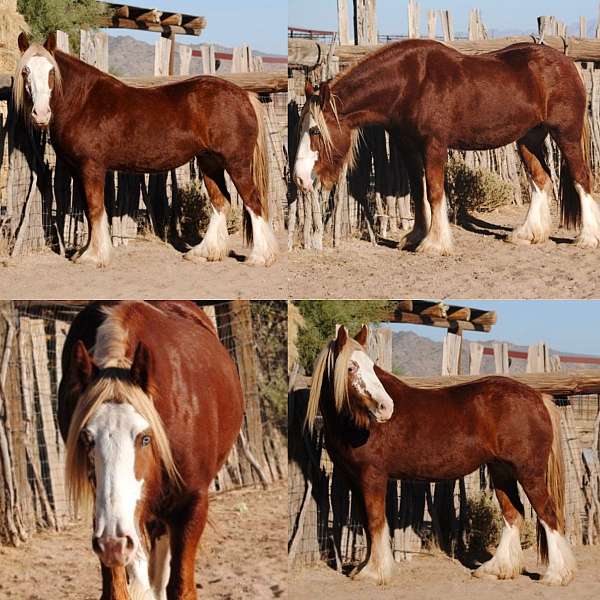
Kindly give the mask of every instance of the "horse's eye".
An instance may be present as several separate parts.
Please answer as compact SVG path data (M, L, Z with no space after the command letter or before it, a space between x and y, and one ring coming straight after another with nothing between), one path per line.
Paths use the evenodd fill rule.
M144 446L148 446L150 444L151 438L149 435L144 435L141 440L141 444L144 448Z
M351 363L348 367L348 373L355 373L358 369L358 365L355 363Z
M29 73L29 68L27 67L23 67L22 71L22 75L25 77L28 77Z
M314 136L320 136L321 134L321 133L318 127L314 126L309 129L309 135Z

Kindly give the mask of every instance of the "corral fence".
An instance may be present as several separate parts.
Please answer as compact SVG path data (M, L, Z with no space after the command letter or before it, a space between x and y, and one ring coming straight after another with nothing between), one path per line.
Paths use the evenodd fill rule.
M3 301L0 305L0 488L0 544L18 545L39 529L58 529L73 519L65 493L64 478L64 447L56 419L58 385L61 379L61 353L70 324L86 303L65 302ZM216 325L220 338L237 364L246 403L242 432L223 467L211 485L211 492L219 492L259 484L266 485L287 476L285 430L266 408L264 387L272 374L262 372L257 346L258 328L270 326L284 318L284 310L274 302L267 302L258 313L249 301L203 303L203 308ZM281 358L281 371L285 373L285 359ZM280 355L286 356L283 346Z
M331 192L320 190L305 194L298 191L293 182L289 182L289 215L288 248L298 247L320 250L326 245L338 246L342 241L355 237L368 239L373 244L398 241L403 232L412 229L414 219L407 170L403 154L406 150L398 146L382 127L364 127L362 133L357 164L354 171L343 176ZM338 4L338 37L328 38L324 34L299 36L297 28L289 28L289 100L290 164L294 160L298 138L299 117L305 101L304 89L307 78L316 85L337 75L378 47L378 43L388 43L401 39L420 37L419 4L413 0L408 1L409 35L378 37L374 2L354 0L354 46L348 31L348 0L341 0ZM596 188L600 182L600 39L587 39L587 27L583 17L578 37L567 37L565 25L552 17L539 17L538 22L538 35L491 39L476 8L470 14L468 40L455 39L451 11L428 11L427 38L438 39L436 27L439 18L443 42L465 53L475 54L501 48L519 41L543 42L564 52L575 60L587 90L589 102L588 115L591 133L591 162ZM497 149L486 151L449 151L450 161L474 176L484 172L499 176L494 185L503 187L502 201L522 205L529 196L527 178L514 143ZM546 152L556 199L559 191L560 173L560 152L549 136L546 142ZM469 217L461 203L467 199L450 194L452 220L468 223ZM470 203L487 210L495 209L499 194L490 192L490 201L480 198L468 199ZM600 27L595 34L600 38Z
M354 494L343 473L333 465L324 444L322 425L319 420L312 438L303 428L310 381L298 376L289 396L289 561L294 569L324 561L340 572L366 558L367 541L364 525L364 511L360 494ZM493 493L486 467L482 467L459 480L434 483L398 480L390 480L386 499L387 517L395 560L408 560L437 546L452 555L468 556L472 524L471 510L479 500ZM600 462L600 397L597 393L566 395L562 393L553 396L562 416L561 424L566 486L565 495L567 536L573 545L600 543ZM469 362L465 367L472 375L487 373L517 374L528 371L546 393L549 387L544 381L549 371L558 377L561 361L543 344L532 345L526 354L512 352L507 344L489 344L471 343L468 348ZM392 370L391 333L377 329L377 339L371 342L367 352L386 370ZM459 363L461 341L455 335L445 341L443 363L447 365ZM527 544L535 543L535 514L521 488L520 496L525 508ZM428 387L448 384L454 378L447 376L434 378L406 378L407 383ZM497 516L499 509L494 495L490 502ZM564 371L565 381L570 373L575 378L577 371ZM600 390L600 370L594 383ZM562 390L569 388L570 384L557 386ZM564 370L568 357L562 357Z
M21 116L15 114L11 100L13 73L0 73L0 251L13 257L41 251L48 247L63 255L68 255L87 241L87 226L83 191L66 166L55 154L47 135L25 126ZM114 246L125 245L139 235L150 234L172 242L180 251L200 242L199 228L205 231L211 213L209 201L197 160L193 160L169 172L144 175L108 172L105 183L105 202ZM259 95L263 105L268 143L268 158L270 179L269 202L270 221L276 231L284 229L286 214L287 81L284 72L264 71L261 56L253 57L251 49L246 46L233 50L231 72L221 74L214 47L206 45L202 53L203 73L219 75ZM192 53L190 47L181 45L180 76L165 77L165 59L168 66L170 40L162 38L155 48L155 76L123 79L130 84L140 86L156 85L188 77ZM107 34L81 31L80 58L102 70L109 69ZM231 195L230 231L241 229L243 204L228 175L227 186ZM59 31L58 44L63 51L69 52L68 36ZM168 114L157 127L169 128ZM128 143L124 130L122 143Z

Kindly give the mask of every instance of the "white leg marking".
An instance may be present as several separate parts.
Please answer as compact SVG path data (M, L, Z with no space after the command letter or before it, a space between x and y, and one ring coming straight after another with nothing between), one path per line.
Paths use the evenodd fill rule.
M107 266L110 261L112 250L112 242L106 212L103 210L101 218L96 227L92 227L88 235L88 243L86 247L75 255L74 262L95 264L99 267Z
M501 536L500 541L495 554L491 559L481 565L473 574L475 577L490 577L500 579L509 579L517 577L522 571L523 556L520 539L519 527L517 523L510 525L504 518L504 525Z
M506 241L514 243L542 243L548 240L552 226L551 219L549 201L549 195L545 189L541 189L529 178L531 198L529 209L524 223L520 226L511 232Z
M170 563L171 559L170 542L168 533L155 540L155 544L150 557L149 571L151 584L156 600L167 600L167 594L166 590L170 575L171 569Z
M420 252L444 255L448 255L452 254L453 248L453 243L448 216L447 199L444 192L441 201L432 214L431 223L428 233L418 246L417 251Z
M135 559L127 567L127 572L129 580L129 591L131 600L154 600L151 590L148 574L148 562L144 552L140 549L137 554Z
M201 261L220 261L227 257L229 250L228 244L229 236L227 226L227 219L225 211L218 211L213 207L209 224L202 242L194 247L183 256L188 260Z
M600 207L591 195L585 192L584 188L576 182L575 187L579 196L581 204L582 227L579 235L576 240L576 244L580 247L585 248L595 248L600 246Z
M543 521L541 521L547 537L548 547L548 567L542 579L542 583L549 585L566 585L573 579L576 569L576 561L570 546L565 537L557 531L552 529Z
M393 553L391 548L388 527L386 522L381 530L373 533L369 559L367 563L358 571L354 577L358 579L368 579L373 580L378 584L382 585L389 582L392 576L395 564Z
M253 247L250 255L246 262L251 265L270 266L275 262L278 250L278 245L273 231L269 223L264 220L262 216L256 216L251 209L247 209L251 217L253 236Z

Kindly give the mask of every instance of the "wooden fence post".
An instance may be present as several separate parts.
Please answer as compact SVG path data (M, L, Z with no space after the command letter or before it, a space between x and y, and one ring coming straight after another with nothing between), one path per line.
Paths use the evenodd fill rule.
M338 33L339 43L345 45L350 43L349 32L349 21L348 4L348 0L337 0L338 14Z
M57 29L56 34L56 40L58 49L65 53L70 53L69 39L69 35L65 32Z
M408 5L408 38L420 38L420 7L419 3L415 0L409 0Z
M180 75L190 75L190 67L192 55L192 49L189 45L185 45L179 44L178 49L179 49L180 63Z
M80 59L85 62L94 66L103 71L108 72L109 61L108 52L108 35L104 32L94 32L82 29L80 33Z
M169 76L169 65L172 45L173 43L171 39L160 36L155 44L154 76Z

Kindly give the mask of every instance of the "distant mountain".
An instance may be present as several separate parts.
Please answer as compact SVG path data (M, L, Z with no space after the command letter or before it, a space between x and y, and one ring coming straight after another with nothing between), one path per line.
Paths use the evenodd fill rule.
M441 375L443 348L443 342L436 342L410 331L398 331L393 334L392 343L392 365L395 372L400 375L423 377ZM484 355L482 361L481 374L495 374L495 365L493 356ZM469 341L464 341L461 352L461 364L463 373L468 373L469 361ZM510 366L511 373L523 373L526 369L526 360L515 359ZM600 368L600 365L584 365L562 362L561 370L570 370L586 368ZM527 353L527 347L510 344L509 350L523 351ZM556 351L550 348L550 354L568 355L569 353ZM499 340L486 340L485 345L490 347Z
M137 39L127 35L121 36L109 36L109 69L112 74L123 77L128 76L134 77L139 76L151 76L154 71L154 45ZM202 62L200 57L192 57L190 68L190 74L195 75L202 74ZM263 67L265 71L286 69L286 64L270 64L264 63ZM231 68L231 61L223 61L218 72L229 72ZM233 49L223 46L215 45L215 51L220 52L226 52L231 53ZM179 74L179 53L175 52L175 72ZM192 50L200 50L203 44L191 44ZM252 50L255 56L267 56L267 53Z

